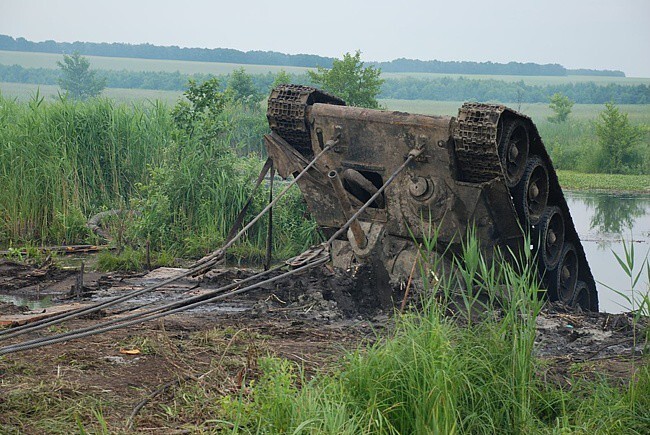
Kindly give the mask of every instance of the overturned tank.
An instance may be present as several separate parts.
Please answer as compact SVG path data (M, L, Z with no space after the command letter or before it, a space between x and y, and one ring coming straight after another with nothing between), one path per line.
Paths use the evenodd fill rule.
M553 166L536 127L530 118L502 105L465 102L456 117L423 115L349 107L340 99L314 88L297 85L282 85L273 89L269 98L267 116L272 133L265 136L265 144L279 174L283 177L297 174L312 165L297 183L312 214L327 237L340 233L330 245L334 266L348 268L353 263L370 263L377 274L384 274L386 279L400 280L409 276L418 253L419 235L437 233L437 248L444 258L460 252L462 240L469 227L473 227L485 256L491 259L497 250L517 254L525 245L524 233L529 231L547 298L594 311L599 310L595 283ZM347 232L338 231L373 196L373 201L356 218ZM394 172L408 160L402 172Z

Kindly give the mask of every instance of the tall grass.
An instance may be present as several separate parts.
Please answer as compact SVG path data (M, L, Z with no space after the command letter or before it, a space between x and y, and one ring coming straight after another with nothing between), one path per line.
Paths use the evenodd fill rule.
M69 244L95 241L85 225L88 218L99 211L116 208L135 210L114 219L113 227L118 229L118 245L129 244L140 250L148 242L154 250L171 252L176 255L201 255L221 245L252 191L252 184L262 166L262 137L268 128L261 108L231 101L215 119L206 120L206 125L219 127L205 134L189 137L175 126L168 106L158 103L120 104L107 99L96 99L81 103L61 98L49 102L36 93L29 103L0 98L0 245L47 244ZM318 235L313 221L305 218L305 208L297 188L275 210L274 250L278 257L294 254L314 243ZM232 252L235 258L261 259L265 251L267 218L252 228ZM264 207L268 193L260 188L246 218L252 218Z
M579 382L569 389L546 383L538 376L539 363L533 353L537 316L541 307L533 263L529 254L514 265L501 261L491 264L483 260L475 242L470 239L457 263L458 273L455 278L438 278L430 281L430 294L421 310L398 317L393 335L347 355L340 368L309 381L301 375L299 368L283 360L267 359L261 365L264 374L243 396L222 398L213 412L218 417L205 423L237 433L411 434L496 433L645 433L650 428L649 375L647 366L643 366L627 387L612 386L604 379ZM458 282L479 287L490 293L485 304L478 295L456 305L455 315L449 315L449 308L458 302L458 295L454 294ZM470 321L474 308L480 308L481 318ZM428 266L424 266L425 276L431 276Z
M37 94L26 104L0 98L0 183L2 189L0 196L0 243L33 241L74 243L84 240L88 235L84 227L86 217L91 213L102 208L109 208L129 198L136 184L147 180L146 166L159 164L160 156L159 150L169 139L169 117L166 108L160 104L126 106L104 99L81 103L63 99L48 103Z
M566 123L552 123L544 120L537 123L542 138L556 169L565 170L570 170L587 173L599 173L604 172L603 161L612 157L603 154L596 132L596 126L597 120L579 120L570 118ZM634 150L637 161L632 174L650 174L650 129L647 124L638 124L643 131L643 137L640 143L636 145Z

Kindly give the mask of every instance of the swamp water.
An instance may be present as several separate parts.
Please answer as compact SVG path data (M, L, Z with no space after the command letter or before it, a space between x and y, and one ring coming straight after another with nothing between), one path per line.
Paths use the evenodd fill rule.
M597 283L600 307L600 311L615 313L632 310L632 306L628 300L632 295L630 279L619 264L612 251L617 253L621 258L625 258L623 239L628 247L634 245L635 261L635 274L639 272L643 262L650 250L650 194L629 194L594 192L577 192L567 191L565 195L572 217L586 254L593 275ZM636 286L634 295L636 299L650 290L647 271L643 270ZM608 286L624 294L620 295L608 288Z

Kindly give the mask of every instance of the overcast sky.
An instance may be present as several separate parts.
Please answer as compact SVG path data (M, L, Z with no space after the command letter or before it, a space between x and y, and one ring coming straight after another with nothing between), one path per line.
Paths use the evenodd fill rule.
M306 53L337 57L360 48L364 60L390 60L401 57L422 59L554 63L570 68L621 69L629 76L650 77L650 0L492 0L437 1L403 0L356 1L352 0L279 0L275 1L141 0L0 0L0 33L35 40L145 43L212 48L220 47L244 50L270 50L288 53Z

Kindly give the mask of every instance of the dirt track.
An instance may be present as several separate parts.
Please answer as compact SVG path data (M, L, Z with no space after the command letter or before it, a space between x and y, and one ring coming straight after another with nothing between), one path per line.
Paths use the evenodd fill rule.
M259 355L274 355L299 362L308 374L329 368L346 349L353 349L361 342L374 340L391 329L392 319L368 297L367 291L348 274L325 267L320 268L228 300L138 326L42 348L0 357L0 410L6 393L25 387L25 383L66 381L67 388L116 404L108 412L107 418L113 421L123 421L137 402L162 385L181 379L199 379L207 373L214 373L216 360L224 389L255 374L255 361ZM569 371L590 376L596 373L607 374L616 378L629 379L634 369L634 362L641 358L642 348L633 346L634 333L630 314L577 313L557 304L546 308L538 320L537 354L546 361L545 377L561 383ZM0 293L26 296L37 287L42 294L49 294L56 303L70 303L68 292L75 281L75 273L41 269L5 262L0 265ZM250 275L250 270L229 268L212 271L201 280L184 279L103 313L107 318L124 309L143 304L153 304L199 294ZM85 295L81 302L91 303L157 282L178 272L174 269L161 269L146 275L112 275L88 274L84 282ZM51 329L49 333L95 324L99 319L77 319ZM27 317L27 310L12 304L0 303L0 318L11 315ZM3 346L18 342L18 337L0 342ZM401 294L395 293L394 298L401 302Z

